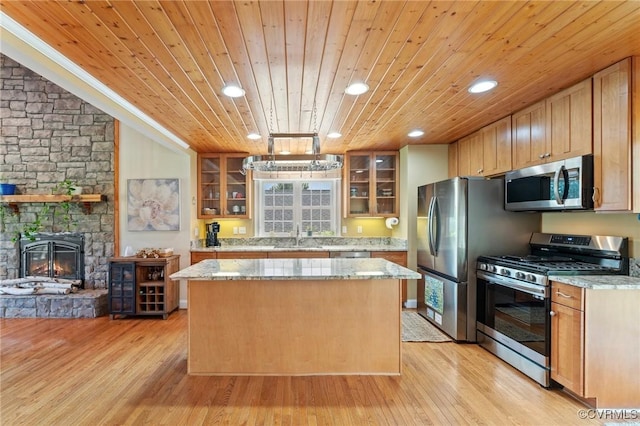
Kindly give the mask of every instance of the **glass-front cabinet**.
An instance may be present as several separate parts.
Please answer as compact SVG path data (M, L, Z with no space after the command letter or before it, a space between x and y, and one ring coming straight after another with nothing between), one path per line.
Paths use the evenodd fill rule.
M345 217L377 216L384 217L393 217L399 215L399 191L398 168L399 161L398 152L393 152L353 153L347 153L347 159L345 197Z
M248 218L250 206L248 200L250 200L250 180L249 173L243 175L242 168L243 159L249 154L243 153L236 154L198 154L198 218L202 219L227 217Z

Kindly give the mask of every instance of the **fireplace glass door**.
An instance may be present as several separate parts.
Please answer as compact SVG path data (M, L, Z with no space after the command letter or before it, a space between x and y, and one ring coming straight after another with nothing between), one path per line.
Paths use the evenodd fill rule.
M59 239L52 239L46 238L37 240L32 242L28 241L21 241L21 255L22 261L21 274L23 277L30 276L42 276L51 278L55 278L75 280L83 280L84 261L83 238L79 237L76 242L70 240L69 235Z

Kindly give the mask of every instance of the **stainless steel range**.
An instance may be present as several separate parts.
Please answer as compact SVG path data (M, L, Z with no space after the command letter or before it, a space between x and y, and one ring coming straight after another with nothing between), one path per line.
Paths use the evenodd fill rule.
M535 233L530 238L530 254L525 256L479 256L477 262L477 341L485 348L546 387L550 386L550 290L549 275L629 275L628 239L620 237L549 234Z

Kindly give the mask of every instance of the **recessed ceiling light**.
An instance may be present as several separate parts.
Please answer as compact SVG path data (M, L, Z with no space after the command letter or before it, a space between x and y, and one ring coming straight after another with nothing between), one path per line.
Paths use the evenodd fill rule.
M345 93L349 94L350 95L359 95L364 93L368 91L370 87L366 84L361 82L357 82L350 85L345 89Z
M222 89L223 94L227 96L232 98L244 96L245 92L245 90L240 87L240 86L232 84L227 84L229 85L225 85Z
M408 133L408 136L411 137L419 137L423 135L424 135L424 131L416 129Z
M339 138L343 135L341 133L337 132L332 132L326 135L328 136L326 137L331 138Z
M471 86L469 87L468 91L471 93L482 93L490 90L496 87L498 83L496 81L492 80L484 80L475 83Z
M251 133L247 135L248 138L252 140L256 140L261 139L261 135L256 133Z

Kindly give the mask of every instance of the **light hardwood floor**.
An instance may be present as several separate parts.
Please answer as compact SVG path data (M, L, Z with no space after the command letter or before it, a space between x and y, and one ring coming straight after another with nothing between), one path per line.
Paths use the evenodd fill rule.
M586 407L557 390L546 390L517 371L474 344L436 343L403 343L403 373L401 377L372 376L260 377L199 377L186 375L187 345L187 314L182 310L174 313L166 320L152 318L98 319L0 319L1 370L0 425L118 425L122 424L181 425L217 424L359 425L506 424L539 425L598 424L598 422L578 419L578 411Z

